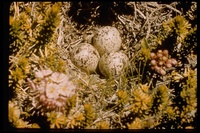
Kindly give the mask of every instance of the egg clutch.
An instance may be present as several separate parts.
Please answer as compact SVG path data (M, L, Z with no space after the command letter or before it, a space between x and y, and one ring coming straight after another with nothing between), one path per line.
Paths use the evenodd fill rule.
M121 74L125 71L128 66L129 62L129 60L126 54L121 50L122 40L119 32L115 27L109 26L105 26L100 28L95 31L91 38L93 40L91 41L85 42L81 42L70 51L70 58L73 63L79 68L84 71L90 73L95 73L97 69L98 68L101 74L107 78L109 78L113 76L117 76Z

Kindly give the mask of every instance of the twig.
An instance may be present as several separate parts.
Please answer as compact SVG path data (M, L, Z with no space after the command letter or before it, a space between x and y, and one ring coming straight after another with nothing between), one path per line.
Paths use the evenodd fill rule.
M83 41L83 39L81 38L77 40L76 41L69 44L69 45L73 45L73 47L77 45Z
M157 8L159 6L157 2L146 2L147 6L154 7L152 8Z
M59 30L58 29L59 32L57 42L58 45L60 45L62 40L64 39L62 39L63 37L62 33L63 35L62 29L64 28L60 26L62 25L64 20L62 19L60 23Z
M148 26L147 29L146 40L148 38L150 33L151 25L149 21L149 17L147 17Z
M134 22L122 16L118 16L121 18L129 22L129 23L133 23L136 24Z
M136 7L135 2L133 2L134 12L134 22L135 20L135 19L137 15L136 11Z
M135 9L145 20L146 18L146 17L140 10L136 9Z
M35 17L33 13L34 13L35 2L33 2L31 10L31 17L32 15L34 19Z
M125 23L119 15L117 16L120 21L120 23L121 21L124 26L125 24Z
M15 19L18 15L19 17L19 11L18 2L14 2L14 8L15 10L14 17Z
M92 125L108 117L115 115L116 114L112 112L112 110L111 110L107 112L106 112L102 115L103 117L96 119L92 124Z
M164 7L160 7L154 10L150 13L149 18L151 17L153 13L162 9ZM149 20L147 19L141 28L142 30L146 24Z
M164 6L180 14L181 16L182 13L178 10L169 5L167 5L165 4Z
M25 94L27 95L26 91L19 85L17 85L24 93Z

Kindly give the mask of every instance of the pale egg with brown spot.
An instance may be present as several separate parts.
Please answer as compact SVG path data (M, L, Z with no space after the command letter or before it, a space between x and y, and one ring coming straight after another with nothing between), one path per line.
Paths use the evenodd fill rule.
M102 27L96 31L93 37L93 45L98 51L101 57L104 53L109 53L119 51L122 45L122 39L120 33L117 29L117 28L110 26L105 26L103 27Z
M79 68L89 73L95 73L97 67L99 62L100 56L98 52L93 45L92 45L88 43L80 43L80 44L76 46L71 50L70 55L71 61Z
M126 72L124 71L127 70L129 62L129 60L126 54L122 51L117 51L119 52L112 52L108 54L106 53L100 58L99 63L99 69L102 74L103 75L108 78L115 76L118 76Z

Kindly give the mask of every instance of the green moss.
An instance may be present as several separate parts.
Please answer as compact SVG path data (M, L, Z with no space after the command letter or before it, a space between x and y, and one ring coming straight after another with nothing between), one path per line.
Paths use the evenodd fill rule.
M184 16L179 16L179 15L171 19L166 22L163 23L164 30L168 32L169 34L173 34L173 35L177 36L177 41L178 43L183 42L183 41L188 34L189 32L190 27L191 29L191 25L188 20L185 19Z
M53 129L57 128L55 129L63 128L63 126L66 122L66 120L67 120L65 115L61 114L62 113L51 111L53 112L47 112L47 118L48 116L47 121L51 122L50 123L50 128L55 128Z
M86 104L88 103L84 104L84 116L86 120L85 122L87 123L84 123L88 126L90 126L90 123L91 125L94 120L96 116L95 111L91 104Z
M14 68L16 69L12 72L12 78L16 81L18 81L25 78L26 76L25 74L24 76L23 69L16 67L18 68Z
M131 105L131 111L135 113L143 113L144 111L146 112L150 111L152 104L153 97L149 94L145 92L139 87L137 88L132 89L131 96L132 96Z
M96 124L96 129L109 129L109 124L105 121L101 121L97 123Z

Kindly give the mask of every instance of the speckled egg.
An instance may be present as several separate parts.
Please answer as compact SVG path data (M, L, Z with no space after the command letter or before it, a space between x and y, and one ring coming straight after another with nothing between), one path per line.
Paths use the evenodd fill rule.
M129 62L129 60L127 56L124 52L120 51L116 52L112 52L108 54L107 53L103 54L99 61L99 69L102 74L103 76L104 74L104 76L109 78L113 76L117 76L123 73L128 66Z
M90 73L94 73L95 72L98 65L98 64L100 57L99 53L98 52L95 48L95 47L88 43L80 43L79 45L74 48L73 49L71 52L71 60L76 66L85 71Z
M122 41L119 31L114 27L109 26L105 26L101 28L97 30L98 31L94 34L93 39L93 45L98 51L101 57L104 53L109 53L119 51L121 47Z

